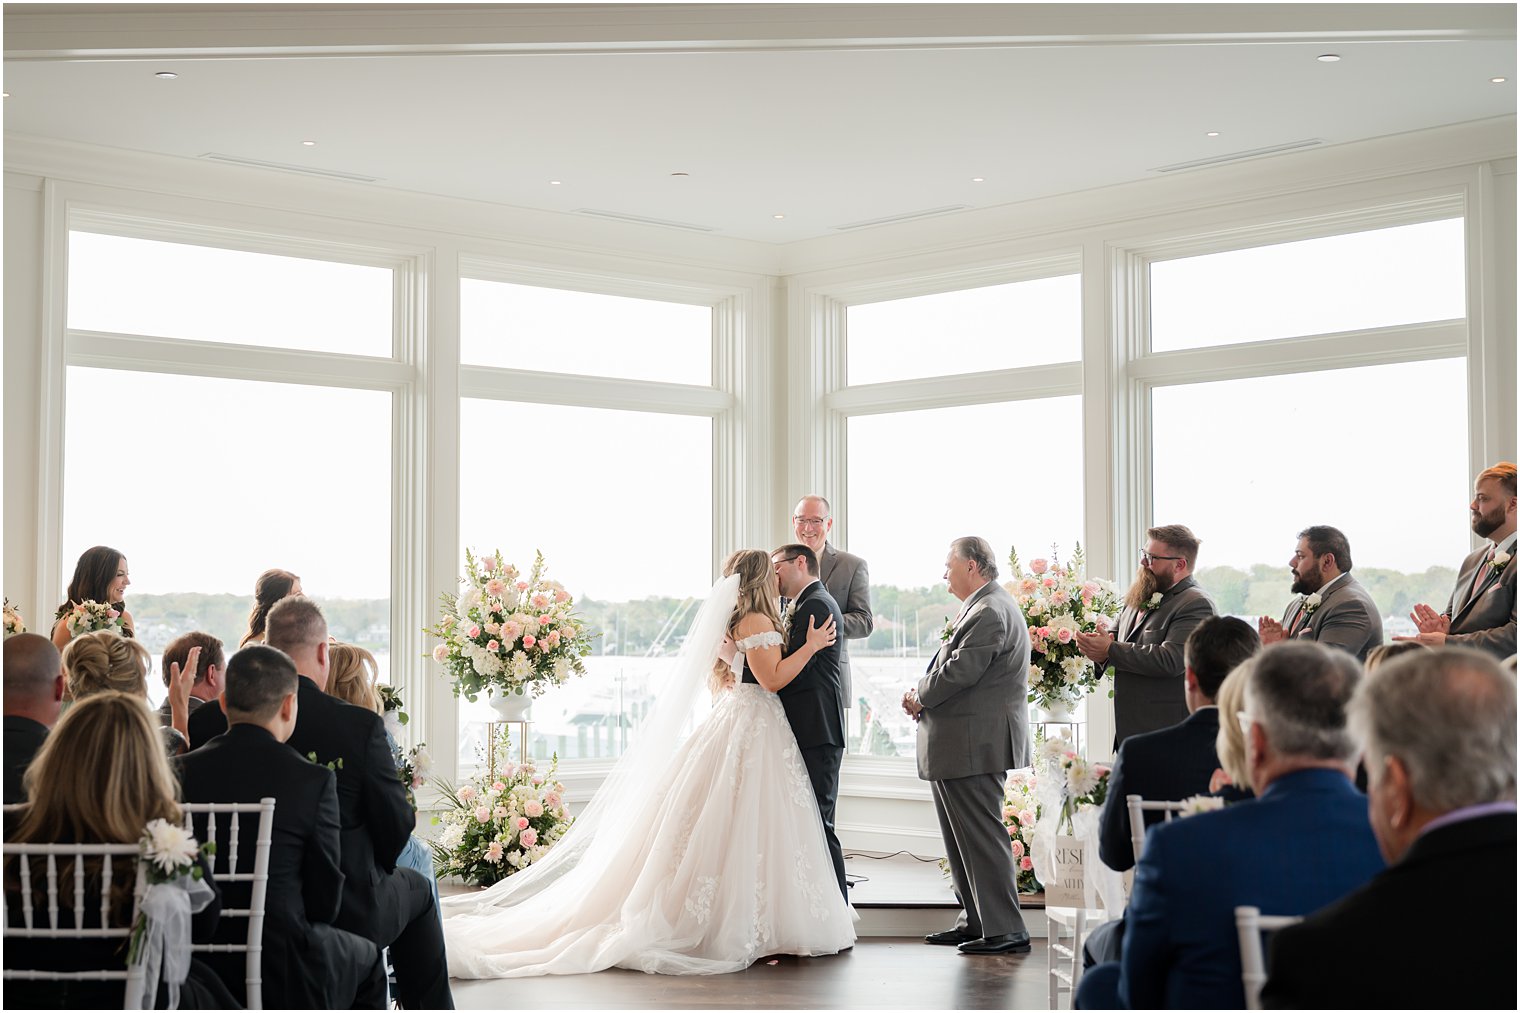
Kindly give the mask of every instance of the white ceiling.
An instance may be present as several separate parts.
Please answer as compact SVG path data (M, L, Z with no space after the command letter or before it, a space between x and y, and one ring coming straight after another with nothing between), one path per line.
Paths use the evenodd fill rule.
M374 177L372 185L561 212L590 209L700 226L723 235L779 244L833 233L840 226L959 205L981 208L1157 176L1158 167L1316 139L1327 145L1512 114L1516 110L1513 6L1322 5L1315 18L1302 7L1132 6L1121 19L1107 5L947 6L936 20L921 5L840 7L743 5L344 9L192 5L146 8L7 5L4 126L10 132L195 158L210 153Z

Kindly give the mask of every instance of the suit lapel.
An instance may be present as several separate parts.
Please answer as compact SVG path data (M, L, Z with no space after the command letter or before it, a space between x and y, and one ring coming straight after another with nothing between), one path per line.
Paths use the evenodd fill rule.
M1485 565L1487 549L1472 553L1471 559L1473 564L1471 572L1464 572L1459 579L1459 586L1467 589L1458 607L1453 612L1452 621L1454 625L1478 599L1485 587L1487 575L1486 570L1491 572L1492 568Z
M820 581L826 585L835 567L837 560L837 552L831 544L826 543L820 562Z

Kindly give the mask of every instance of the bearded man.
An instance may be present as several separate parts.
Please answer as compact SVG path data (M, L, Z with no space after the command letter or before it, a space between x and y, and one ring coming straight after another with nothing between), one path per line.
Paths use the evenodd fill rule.
M1351 574L1352 562L1348 539L1339 529L1321 525L1300 530L1295 551L1289 562L1293 594L1300 596L1288 605L1281 622L1265 615L1259 618L1258 629L1263 646L1287 639L1306 639L1347 651L1364 663L1369 652L1384 642L1382 619L1376 604L1368 592Z
M1149 528L1136 576L1125 597L1125 604L1114 631L1075 635L1080 650L1102 670L1107 664L1114 667L1115 750L1129 736L1169 727L1186 719L1184 646L1193 629L1218 612L1213 601L1193 577L1200 540L1183 524Z

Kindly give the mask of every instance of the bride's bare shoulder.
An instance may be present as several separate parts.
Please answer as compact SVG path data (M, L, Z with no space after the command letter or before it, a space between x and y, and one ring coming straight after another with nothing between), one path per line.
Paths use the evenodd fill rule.
M772 621L761 612L750 612L741 617L736 627L736 631L740 639L756 634L775 631L776 627Z

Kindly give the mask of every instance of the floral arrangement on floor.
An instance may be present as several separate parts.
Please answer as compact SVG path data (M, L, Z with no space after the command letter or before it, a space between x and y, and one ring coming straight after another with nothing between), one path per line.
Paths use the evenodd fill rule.
M1060 787L1061 805L1055 833L1074 833L1074 820L1077 813L1086 806L1100 811L1106 799L1111 767L1104 764L1092 763L1070 748L1071 742L1061 737L1044 739L1039 746L1040 763L1056 777L1056 782Z
M1079 542L1067 566L1061 564L1053 545L1050 559L1031 559L1029 574L1024 573L1015 550L1009 551L1010 579L1004 586L1015 598L1028 624L1031 641L1031 663L1028 676L1028 702L1047 709L1074 705L1096 689L1103 675L1078 649L1076 633L1095 633L1106 628L1120 612L1121 600L1112 582L1085 577L1085 556Z
M1003 819L1010 838L1017 870L1017 892L1023 894L1039 893L1043 888L1033 870L1033 861L1029 852L1034 830L1042 807L1036 796L1036 772L1032 770L1016 770L1010 773L1005 784Z
M68 632L74 637L102 630L108 630L119 635L125 635L125 625L120 611L108 605L91 600L86 600L60 612L59 618L64 619Z
M396 687L388 684L379 684L378 689L382 704L382 716L393 748L393 757L400 779L405 787L409 803L416 809L415 790L426 784L427 775L431 768L431 755L426 743L420 743L408 750L401 745L403 740L402 729L410 722L400 692Z
M573 598L559 583L544 579L545 561L540 551L526 581L515 567L504 562L499 551L478 558L466 549L466 590L461 595L443 594L441 620L423 632L440 639L431 656L450 671L454 693L474 703L482 689L501 695L530 692L537 697L550 687L564 684L572 674L585 675L583 657L590 653L593 638L573 610Z
M508 758L510 738L505 729L493 747L495 776L484 763L480 774L458 789L439 781L444 812L431 822L444 827L432 843L437 877L455 876L485 888L536 862L567 832L572 823L564 798L564 785L556 780L557 756L552 758L547 772L540 772L534 763L513 764Z
M24 619L19 609L12 605L6 596L3 603L4 629L4 636L8 637L17 634L26 632Z

